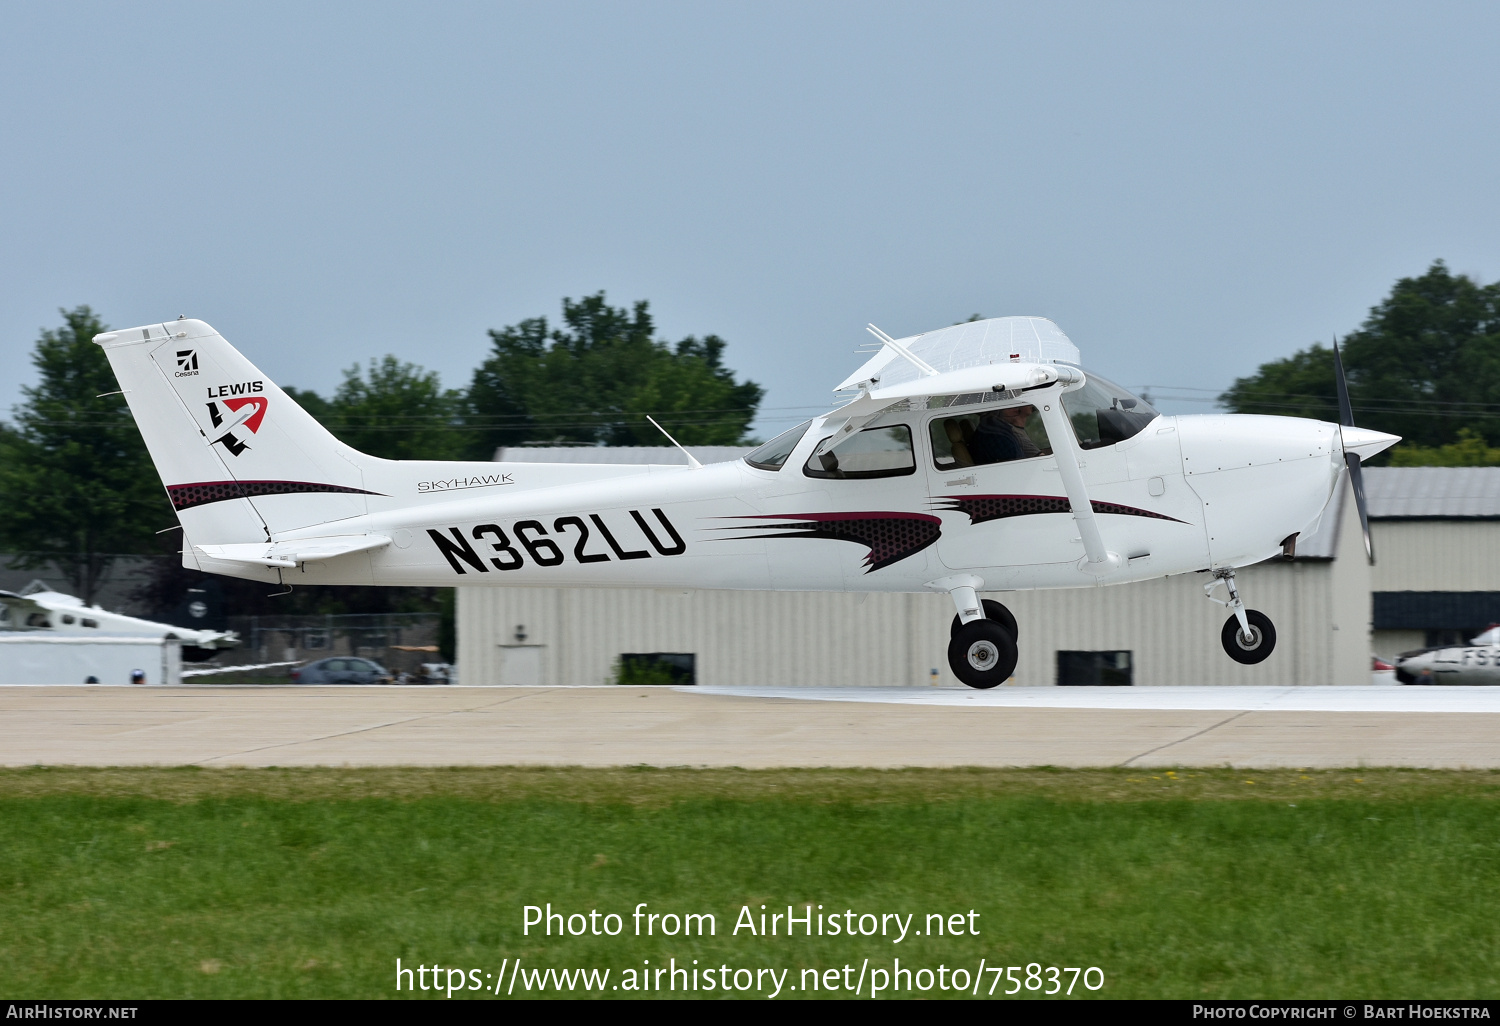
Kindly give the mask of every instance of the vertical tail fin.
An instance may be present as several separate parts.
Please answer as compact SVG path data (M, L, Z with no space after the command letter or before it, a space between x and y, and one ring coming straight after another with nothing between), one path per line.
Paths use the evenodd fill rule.
M341 520L366 513L364 469L377 461L342 444L213 329L201 320L184 319L104 333L94 339L105 351L184 529L195 545L269 540L272 534Z

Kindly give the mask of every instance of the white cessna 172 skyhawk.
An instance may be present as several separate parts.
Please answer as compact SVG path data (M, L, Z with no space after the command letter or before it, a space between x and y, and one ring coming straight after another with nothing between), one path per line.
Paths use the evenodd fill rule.
M1255 664L1270 655L1276 635L1269 617L1242 604L1234 569L1293 551L1297 536L1315 526L1347 467L1365 520L1359 461L1399 441L1397 436L1353 428L1340 367L1341 425L1281 417L1219 415L1166 417L1123 389L1078 368L1079 351L1052 321L1038 317L1006 317L965 323L896 341L873 328L880 349L835 390L854 397L831 412L789 430L735 462L684 466L561 465L383 460L344 446L206 323L188 318L98 335L184 529L183 562L202 571L281 584L573 586L824 591L946 592L956 604L948 661L959 680L980 689L1009 679L1017 662L1015 617L976 592L1098 586L1197 571L1212 572L1206 592L1225 584L1223 646L1232 659Z

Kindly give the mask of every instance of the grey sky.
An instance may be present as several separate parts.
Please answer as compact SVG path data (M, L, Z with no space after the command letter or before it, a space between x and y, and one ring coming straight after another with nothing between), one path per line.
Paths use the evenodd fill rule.
M252 4L7 4L0 15L0 409L17 401L38 327L57 324L56 307L90 303L115 327L187 315L207 319L278 382L330 391L344 366L389 352L440 371L446 384L462 386L487 347L486 328L558 311L559 299L605 289L614 303L649 298L664 335L722 334L731 366L769 387L762 434L827 403L830 388L857 364L866 320L900 336L982 313L1049 315L1081 346L1085 364L1124 383L1220 389L1261 362L1354 327L1397 277L1422 272L1435 257L1488 281L1500 273L1499 5L1478 3L776 4L772 3Z

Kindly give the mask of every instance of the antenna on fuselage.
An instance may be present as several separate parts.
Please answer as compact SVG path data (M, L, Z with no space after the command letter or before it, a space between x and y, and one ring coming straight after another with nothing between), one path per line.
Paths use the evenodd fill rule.
M659 424L651 416L647 415L647 419L675 446L685 455L692 469L701 469L702 465L697 459Z
M871 323L867 325L867 330L883 343L918 369L925 376L933 376L939 373L936 369L917 356L899 342Z

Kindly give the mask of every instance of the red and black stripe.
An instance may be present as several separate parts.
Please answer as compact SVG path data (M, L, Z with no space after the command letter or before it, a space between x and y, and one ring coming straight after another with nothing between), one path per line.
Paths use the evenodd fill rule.
M234 499L286 494L313 493L343 493L373 495L383 494L352 487L330 484L289 481L230 481L191 483L167 486L167 491L175 510L180 511L202 505Z

